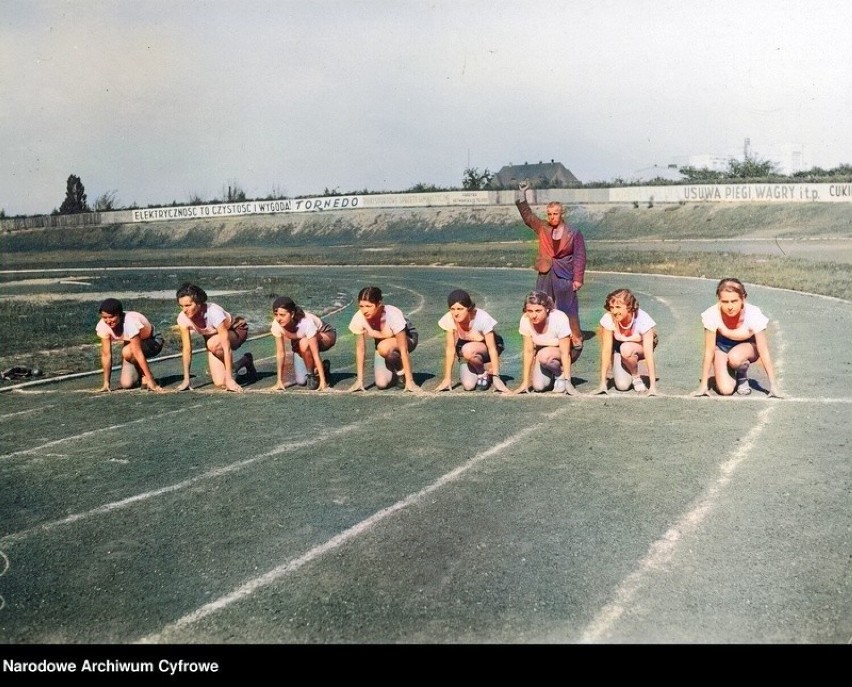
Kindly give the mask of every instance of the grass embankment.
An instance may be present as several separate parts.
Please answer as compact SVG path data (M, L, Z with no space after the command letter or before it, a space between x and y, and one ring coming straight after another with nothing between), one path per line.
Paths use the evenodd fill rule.
M847 203L791 203L787 204L757 203L724 204L718 203L695 203L680 205L641 205L637 208L627 205L603 205L571 208L570 219L590 239L651 240L757 238L847 238L852 236L852 206Z

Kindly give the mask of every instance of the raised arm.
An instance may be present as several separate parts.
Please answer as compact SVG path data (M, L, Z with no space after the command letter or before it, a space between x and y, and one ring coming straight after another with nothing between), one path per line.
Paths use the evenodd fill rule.
M530 186L528 182L521 182L519 185L519 197L516 201L516 207L518 208L522 221L529 227L538 234L547 228L547 223L537 216L535 214L530 207L528 200L528 191L530 191Z

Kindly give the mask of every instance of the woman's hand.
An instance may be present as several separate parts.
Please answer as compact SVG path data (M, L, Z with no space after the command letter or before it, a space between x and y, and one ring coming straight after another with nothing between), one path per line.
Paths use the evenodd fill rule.
M225 390L237 393L242 393L243 391L242 387L238 384L231 378L226 378L224 385Z
M141 386L143 389L147 389L154 392L161 393L165 391L162 387L157 384L155 380L151 379L143 379L141 382Z
M452 391L452 380L449 378L444 378L437 386L435 389L436 392L445 391Z
M516 395L529 393L530 389L529 384L522 385L510 392Z
M492 387L495 392L506 393L511 393L508 388L502 380L499 375L492 375Z
M348 390L350 392L359 392L357 391L365 392L365 388L362 380L356 380Z
M110 386L108 383L104 383L100 388L94 390L95 394L96 393L110 392L111 390Z
M190 390L192 389L190 380L188 379L184 379L184 381L177 387L176 391L183 391Z
M608 395L608 386L606 380L599 385L599 387L593 392L593 395Z
M691 396L696 397L709 396L708 388L706 384L702 384L698 389L691 394Z
M780 392L775 386L771 386L768 395L769 398L776 398L780 399L784 397L783 396Z

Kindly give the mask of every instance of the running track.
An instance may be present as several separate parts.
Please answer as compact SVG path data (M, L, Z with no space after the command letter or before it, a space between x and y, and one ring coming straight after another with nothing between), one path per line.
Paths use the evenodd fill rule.
M615 287L631 287L659 325L660 397L647 399L629 393L575 398L468 393L338 392L351 384L353 345L345 330L352 308L331 316L342 336L330 355L334 392L272 391L272 346L268 336L246 344L261 362L262 378L241 395L213 391L200 377L197 390L186 394L91 393L96 375L2 393L0 585L0 637L7 643L846 643L852 636L850 573L850 351L840 337L852 326L849 302L751 286L749 298L771 317L770 339L785 398L690 398L697 381L701 332L697 314L713 301L714 281L592 273L581 297L583 329L594 330L604 296ZM516 321L531 278L527 271L376 268L338 269L346 292L374 282L415 320L422 335L413 363L426 390L436 383L444 343L436 325L450 289L464 286L500 323L507 342L503 375L518 376ZM581 392L597 386L597 341L591 338L573 374ZM176 387L180 364L166 360L154 372Z

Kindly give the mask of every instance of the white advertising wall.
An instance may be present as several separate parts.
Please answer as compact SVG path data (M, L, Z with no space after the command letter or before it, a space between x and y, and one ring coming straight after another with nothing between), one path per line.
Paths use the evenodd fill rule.
M113 221L147 222L194 218L218 218L256 214L295 213L355 210L360 209L479 206L508 205L514 203L514 191L461 191L431 193L334 196L189 206L173 206L132 210L118 213L103 213L102 223ZM852 183L792 184L776 183L772 184L742 184L647 186L588 189L544 189L536 191L536 203L540 204L555 201L571 204L627 203L652 203L752 202L771 203L852 202Z

